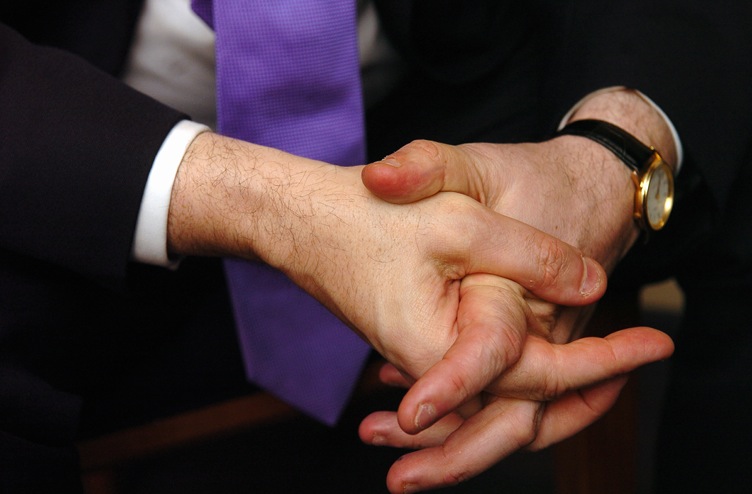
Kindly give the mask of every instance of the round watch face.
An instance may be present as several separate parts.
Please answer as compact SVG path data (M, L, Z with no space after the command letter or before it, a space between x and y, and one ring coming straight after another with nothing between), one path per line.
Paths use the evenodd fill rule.
M660 230L665 224L671 211L673 203L673 178L672 171L665 162L659 161L655 166L649 176L644 206L647 223L654 230Z

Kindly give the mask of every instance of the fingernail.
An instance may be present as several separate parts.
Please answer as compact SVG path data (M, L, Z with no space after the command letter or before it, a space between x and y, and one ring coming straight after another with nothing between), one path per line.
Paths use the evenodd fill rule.
M403 494L412 494L420 491L417 484L413 484L407 483L403 485Z
M436 410L434 406L430 403L424 403L419 405L417 413L415 417L414 424L417 428L421 430L433 423L434 419L436 415Z
M582 283L580 289L581 296L589 296L600 287L602 281L601 278L601 271L594 260L586 257L582 257L584 268L584 274Z
M381 162L391 166L397 168L401 167L403 165L392 155L390 155L381 160Z
M386 444L386 438L382 435L378 434L374 434L371 439L370 443L373 445L378 446Z

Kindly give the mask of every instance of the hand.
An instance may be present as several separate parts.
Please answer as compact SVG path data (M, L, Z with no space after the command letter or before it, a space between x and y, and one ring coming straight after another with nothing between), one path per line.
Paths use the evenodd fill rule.
M504 398L485 393L482 407L477 410L451 413L429 428L415 435L404 433L394 412L377 412L366 418L360 426L361 440L374 445L421 449L404 456L391 467L387 479L389 490L394 493L412 492L455 484L476 475L522 447L537 451L576 433L596 420L612 406L627 379L626 373L644 364L669 357L674 348L669 337L663 333L647 328L634 328L613 333L605 338L584 338L565 345L553 345L538 336L529 336L519 361L502 375L494 387L512 395L536 395L537 399ZM380 372L383 381L396 385L408 385L407 381L394 368L387 366Z
M392 202L409 204L440 191L452 190L466 194L500 213L520 220L576 246L597 260L608 270L612 269L636 239L637 231L633 224L629 202L612 200L597 204L602 194L594 192L609 184L590 183L589 174L579 178L567 163L576 157L582 160L585 155L578 147L583 139L564 137L538 144L490 144L482 143L453 146L427 141L416 141L402 148L382 161L367 166L363 171L362 179L367 187L376 194ZM540 302L532 304L538 316L547 322L547 337L558 343L568 342L580 335L592 311L589 307L568 307ZM622 194L613 193L614 197L632 196L634 188L622 164L615 168L620 183L614 190L624 189ZM606 159L608 151L595 148L593 152L600 159ZM604 163L590 170L606 168ZM606 204L618 210L614 214Z
M612 269L636 240L637 231L631 218L634 190L624 166L609 152L597 144L582 138L563 137L545 143L513 145L474 144L455 147L423 141L413 143L385 159L364 169L362 178L368 188L382 198L395 203L409 203L446 190L462 192L493 208L567 240ZM474 371L467 371L467 363L453 357L451 348L445 357L413 386L405 397L392 424L411 434L418 433L470 398L477 389L465 377L483 368L479 363ZM675 149L665 122L642 98L627 90L590 99L575 114L575 118L601 118L619 124L646 142L656 144L670 160L675 158ZM589 315L577 309L563 309L550 304L530 302L532 311L545 322L550 339L563 343L576 337ZM528 401L518 401L520 409L540 410L541 378L549 372L539 367L536 372L524 373ZM454 444L473 452L479 443L486 444L481 436L472 439L473 421L460 427L455 422ZM501 326L514 344L502 348L506 361L514 361L513 354L523 348L522 326ZM606 385L591 390L591 395L601 400L615 390L612 400L606 399L590 422L606 411L618 394L618 389ZM421 470L420 465L402 461L392 477L392 485L409 483L411 468ZM559 439L577 431L566 427L569 418L549 410L545 415L558 430ZM454 457L452 466L457 474L478 472L491 463L461 463L462 458ZM446 471L447 462L438 462L431 465L423 464L422 473L411 473L426 477L430 468L435 478L424 485L442 485L435 475ZM501 397L518 396L519 388L507 389L509 382L501 378L490 388ZM499 459L526 442L498 444L490 458ZM523 428L536 446L552 442L543 440L534 422ZM602 377L602 369L592 368L590 376L595 383ZM478 414L492 420L485 407L475 407ZM624 114L634 118L644 127L634 127L635 122L624 121ZM392 445L411 444L402 436L403 442L395 441ZM528 322L528 331L535 331L536 325ZM500 426L509 425L509 420L498 420ZM556 403L572 404L568 398ZM636 106L630 111L623 111L625 106ZM425 420L410 420L423 415ZM369 418L363 423L367 430Z
M461 310L478 300L494 298L495 287L477 286L473 291L463 292L461 280L471 273L502 273L544 298L573 305L592 303L605 291L605 274L600 266L573 248L522 223L500 215L465 196L446 192L412 205L396 206L373 197L360 182L361 167L343 168L301 158L263 147L206 133L196 138L178 171L171 202L168 229L169 247L174 254L235 256L260 259L280 269L350 325L391 362L412 377L421 376L455 341L464 342L463 333L496 337L497 331L470 311ZM466 359L483 350L469 341ZM478 378L466 375L467 380L474 383ZM481 390L487 382L472 385Z
M362 178L368 189L383 199L396 204L410 203L443 191L454 191L468 195L499 212L517 219L564 240L597 259L609 272L637 239L638 231L632 219L634 189L629 170L616 156L599 144L582 137L564 136L546 142L531 144L493 144L479 143L451 146L428 141L416 141L380 161L365 167ZM571 120L592 118L609 121L627 130L643 142L658 149L669 163L676 163L677 153L671 131L663 117L636 92L623 89L598 94L587 99L572 116Z
M380 378L393 385L412 386L400 405L399 412L378 412L365 417L360 428L361 440L374 445L421 449L404 456L392 466L387 478L388 487L393 493L411 492L454 484L478 474L520 448L542 449L576 433L600 418L614 403L630 371L642 365L670 357L674 344L665 333L649 328L632 328L614 333L604 338L583 338L565 345L553 344L547 338L526 332L546 333L545 323L534 316L524 289L517 284L495 276L474 274L462 280L459 321L477 319L485 323L463 329L442 359L415 382L391 366L383 367ZM464 304L477 287L483 287L483 291ZM479 387L484 382L491 382L482 392Z
M383 199L398 204L410 203L443 191L456 191L472 197L502 214L515 218L578 247L602 264L609 273L636 241L639 232L632 218L634 189L629 170L615 155L599 144L582 137L564 136L541 143L507 144L478 143L454 146L427 141L413 142L379 162L367 166L363 171L362 179L367 188ZM668 162L675 162L677 155L670 129L659 113L634 91L617 90L590 97L574 114L572 119L589 118L608 120L626 129L643 141L660 149ZM577 337L588 315L553 309L551 317L560 319L552 328L552 336L556 342L565 342Z

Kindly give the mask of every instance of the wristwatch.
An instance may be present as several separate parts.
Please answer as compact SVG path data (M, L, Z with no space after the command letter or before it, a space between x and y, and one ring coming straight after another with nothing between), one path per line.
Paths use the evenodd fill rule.
M672 166L666 162L654 148L645 145L632 135L619 127L604 121L596 120L578 120L567 125L556 134L559 135L575 135L588 138L604 146L611 151L632 170L632 178L636 188L634 207L634 219L644 231L659 231L665 226L672 209L674 200L674 175Z

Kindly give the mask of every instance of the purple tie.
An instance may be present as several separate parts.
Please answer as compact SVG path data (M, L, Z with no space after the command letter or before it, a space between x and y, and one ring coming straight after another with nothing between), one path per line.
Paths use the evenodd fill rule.
M193 9L216 31L218 132L232 137L284 150L297 155L341 165L364 163L364 136L356 25L356 0L297 1L293 0L223 0L212 4L211 0L193 0ZM281 273L262 264L228 260L225 264L248 379L312 416L328 424L335 424L350 395L369 352L369 347L318 302L294 285Z

